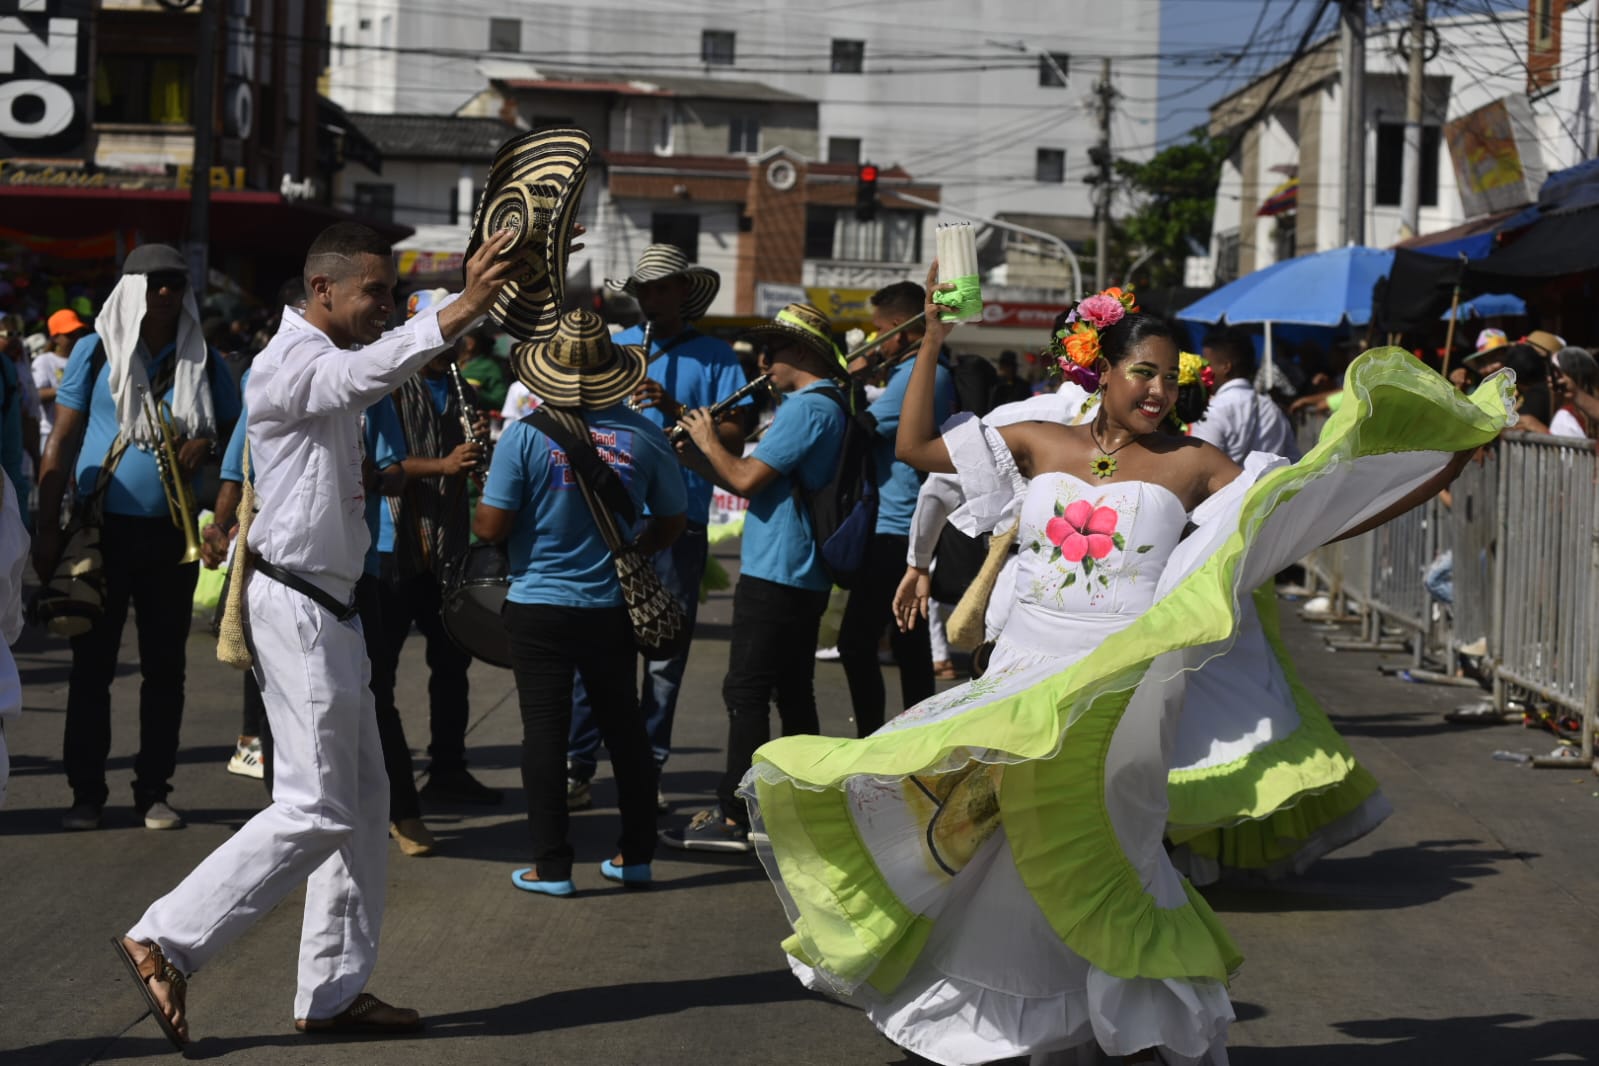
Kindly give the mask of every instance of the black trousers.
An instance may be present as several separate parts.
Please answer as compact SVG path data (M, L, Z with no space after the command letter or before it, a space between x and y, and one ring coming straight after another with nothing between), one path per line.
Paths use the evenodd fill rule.
M392 698L393 676L388 679L389 698L385 701L378 693L377 657L374 645L383 632L379 579L371 575L362 575L355 588L356 601L372 673L379 736L390 788L390 822L397 822L421 817L421 813L410 750L399 715ZM264 781L269 797L272 790L272 737L255 671L246 671L244 683L245 719L250 722L252 714L257 715L263 757Z
M581 608L506 602L502 616L509 636L523 725L522 774L533 860L541 880L568 880L574 853L567 839L566 750L571 724L574 671L583 678L591 708L614 770L622 828L616 845L626 864L649 863L653 858L656 842L656 792L658 771L638 703L635 649L631 624L625 607Z
M865 737L885 724L886 691L878 658L879 641L886 626L890 629L892 651L900 672L902 711L931 696L935 690L928 623L920 618L912 631L901 633L892 618L892 599L906 568L908 537L900 535L876 534L870 546L867 566L860 583L851 591L840 629L838 649L849 687L858 736Z
M187 639L199 563L181 564L185 538L167 517L140 517L106 514L101 539L105 592L104 615L90 631L71 640L72 658L64 732L63 761L75 803L105 804L109 796L105 768L111 745L110 692L130 603L134 610L138 638L140 742L134 766L133 801L139 810L165 798L171 791L170 780L175 770L184 702Z
M748 808L737 795L739 783L752 764L753 753L771 738L770 709L774 695L784 736L820 733L814 689L815 650L820 620L827 606L828 592L808 590L749 576L741 577L735 590L729 668L722 687L729 718L726 770L717 791L723 814L748 828Z
M441 624L442 590L436 577L427 573L398 578L392 553L382 555L382 578L380 585L382 624L381 656L371 652L374 694L378 704L380 721L385 717L385 707L394 708L394 681L400 655L413 623L425 639L425 657L429 669L430 773L446 773L466 768L465 737L469 719L469 692L468 671L472 658L451 640Z

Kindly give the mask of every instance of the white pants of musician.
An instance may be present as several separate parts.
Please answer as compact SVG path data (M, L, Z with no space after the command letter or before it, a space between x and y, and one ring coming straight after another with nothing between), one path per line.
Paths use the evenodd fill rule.
M302 882L307 882L294 1018L326 1019L342 1012L363 991L375 962L384 905L389 791L369 683L370 671L359 622L340 623L305 596L259 574L252 574L247 591L251 644L275 747L273 802L208 857L169 894L154 903L127 936L159 944L176 967L187 974L198 970ZM337 598L347 597L348 589L331 591Z

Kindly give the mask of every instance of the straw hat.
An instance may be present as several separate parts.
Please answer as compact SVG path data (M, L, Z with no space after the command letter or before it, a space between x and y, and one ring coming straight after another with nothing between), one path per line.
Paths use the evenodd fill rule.
M682 316L685 321L694 321L704 316L720 288L720 276L716 271L690 263L686 252L675 246L665 243L648 245L643 251L633 274L624 280L607 279L606 284L611 290L635 296L637 284L678 276L686 276L690 291L684 303Z
M825 359L836 363L840 374L846 371L843 356L832 340L832 326L829 318L812 304L794 303L788 305L777 314L772 322L755 327L745 332L744 337L768 346L797 341Z
M1538 349L1543 356L1547 358L1562 348L1567 346L1564 339L1546 330L1533 330L1522 339L1522 343L1529 344Z
M541 341L552 336L562 308L569 245L592 151L589 135L577 128L555 128L521 134L502 145L491 166L475 215L467 257L501 228L517 231L501 255L520 259L526 268L502 289L489 314L510 333L523 341Z
M641 346L615 345L601 317L590 310L576 310L560 316L549 339L519 344L513 348L511 362L518 379L543 402L559 407L594 409L610 406L627 398L647 374L646 360Z

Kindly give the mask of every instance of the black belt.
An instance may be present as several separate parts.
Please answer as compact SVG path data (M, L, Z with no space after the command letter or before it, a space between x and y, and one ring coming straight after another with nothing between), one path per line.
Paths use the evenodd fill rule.
M348 604L342 604L323 589L291 572L279 567L252 553L250 559L251 567L266 577L304 595L326 610L342 623L351 621L359 614L354 599Z

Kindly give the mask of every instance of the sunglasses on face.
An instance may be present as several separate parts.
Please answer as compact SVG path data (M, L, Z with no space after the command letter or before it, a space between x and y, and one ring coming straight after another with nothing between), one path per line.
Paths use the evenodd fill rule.
M179 292L187 286L188 280L187 276L181 272L169 271L167 272L157 272L147 275L149 285L157 289L164 288Z

